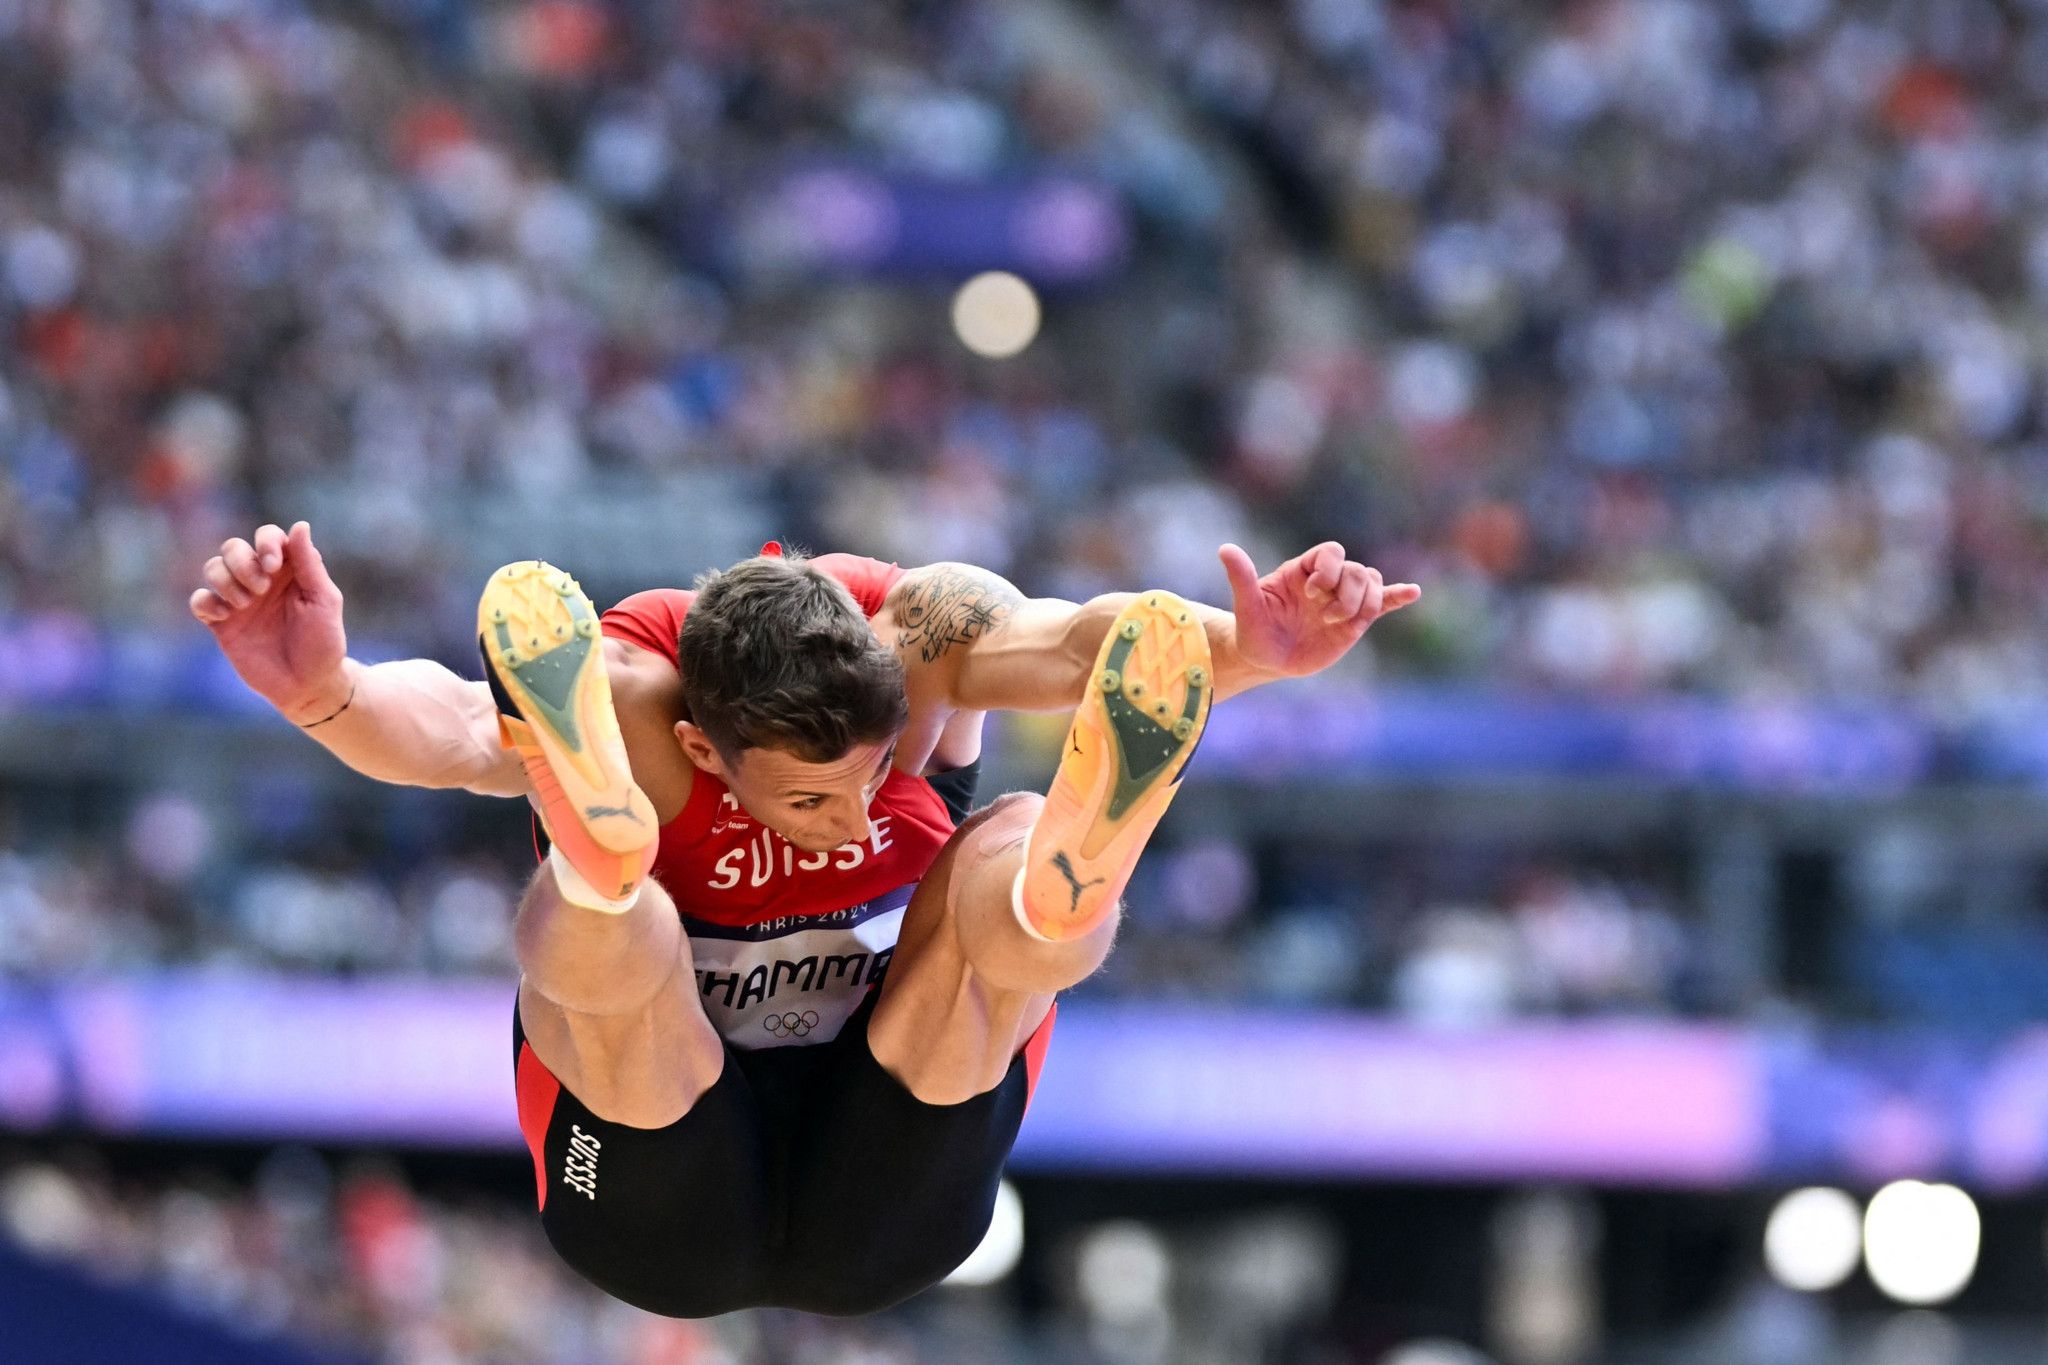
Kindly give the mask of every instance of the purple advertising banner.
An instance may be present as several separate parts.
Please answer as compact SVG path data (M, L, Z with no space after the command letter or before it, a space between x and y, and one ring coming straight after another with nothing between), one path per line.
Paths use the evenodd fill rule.
M1397 1179L1554 1180L1704 1187L1807 1178L1859 1181L1937 1174L2003 1189L2048 1179L2048 1029L1975 1042L1928 1033L1810 1033L1662 1023L1535 1023L1476 1033L1430 1033L1365 1016L1083 1002L1063 1009L1040 1086L1016 1151L1022 1170L1162 1171ZM109 1133L518 1149L513 1107L510 983L407 980L348 982L193 973L57 985L0 983L0 1131L79 1126Z
M518 1140L511 1085L513 989L510 984L393 980L365 982L176 973L146 978L48 988L0 987L0 1125L31 1129L73 1122L107 1132L349 1140L423 1144L498 1145Z
M1133 232L1124 205L1113 189L1086 176L1049 169L997 180L966 180L916 176L845 161L820 161L796 166L742 196L729 226L727 252L756 268L799 269L854 276L917 276L956 280L984 270L1009 269L1047 287L1095 284L1118 273L1128 260Z
M1715 1186L1741 1181L1762 1166L1768 1134L1753 1046L1736 1032L1654 1025L1556 1025L1465 1035L1432 1034L1351 1016L1118 1006L1062 1012L1040 1088L1017 1148L1018 1161L1040 1167L1211 1170L1485 1179L1531 1178Z

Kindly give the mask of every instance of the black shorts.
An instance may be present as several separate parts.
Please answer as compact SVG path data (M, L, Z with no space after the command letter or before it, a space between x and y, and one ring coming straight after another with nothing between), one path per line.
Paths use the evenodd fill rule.
M691 1319L766 1305L844 1316L872 1312L900 1302L940 1281L974 1250L990 1223L1000 1174L1016 1137L1052 1030L1050 1014L995 1089L953 1106L920 1102L874 1059L866 1031L877 997L872 992L835 1040L816 1046L740 1051L727 1046L723 1074L682 1119L664 1129L636 1129L598 1119L554 1078L526 1044L515 1013L515 1060L521 1125L535 1159L543 1228L564 1262L606 1293L650 1312Z

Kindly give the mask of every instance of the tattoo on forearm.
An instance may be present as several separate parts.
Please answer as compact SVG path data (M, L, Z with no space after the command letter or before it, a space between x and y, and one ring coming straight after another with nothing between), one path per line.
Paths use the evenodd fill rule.
M905 586L905 598L898 613L900 650L916 650L924 664L934 663L954 645L972 642L1008 617L1023 599L1015 589L1001 579L969 570L938 569L922 573Z

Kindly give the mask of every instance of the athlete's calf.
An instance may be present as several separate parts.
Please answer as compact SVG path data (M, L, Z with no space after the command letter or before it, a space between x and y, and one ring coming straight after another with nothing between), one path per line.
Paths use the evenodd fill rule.
M1115 907L1096 928L1078 938L1054 943L1024 930L1012 900L1029 834L1045 805L1035 793L1002 797L963 824L937 858L909 905L891 969L869 1028L869 1042L876 1060L922 1103L955 1105L995 1089L1052 1007L1054 995L1091 975L1108 955L1115 931Z
M519 1009L528 1041L548 1070L600 1117L631 1127L657 1129L676 1122L718 1078L725 1062L723 1044L700 1003L688 939L670 899L657 882L648 879L626 909L593 908L571 902L562 893L553 866L544 865L532 880L520 907L514 939L522 971Z

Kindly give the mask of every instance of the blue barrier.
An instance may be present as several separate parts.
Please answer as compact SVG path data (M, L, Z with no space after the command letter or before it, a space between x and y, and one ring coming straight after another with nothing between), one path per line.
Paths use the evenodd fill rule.
M1250 781L1473 780L1499 778L1606 779L1747 792L1893 792L1938 778L2048 786L2048 709L2019 709L1962 727L1944 727L1930 714L1892 703L1813 703L1662 695L1623 699L1400 683L1362 690L1312 680L1261 690L1219 707L1204 745L1204 773ZM154 718L180 713L282 725L241 683L203 632L105 631L78 617L55 613L0 620L0 715L30 716L83 711L117 717ZM353 639L357 656L371 662L405 655L396 643Z

